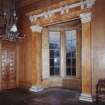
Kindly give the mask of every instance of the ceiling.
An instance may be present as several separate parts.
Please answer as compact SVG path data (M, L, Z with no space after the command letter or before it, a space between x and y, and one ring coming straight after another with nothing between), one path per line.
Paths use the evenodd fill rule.
M45 5L47 4L51 4L59 2L63 2L64 1L73 3L74 2L81 1L79 0L16 0L17 7L19 8L20 7L24 7L28 5L32 5L30 4L34 5L32 4L39 4L37 5L41 4ZM43 5L41 5L41 6L42 6Z
M36 2L40 1L42 0L16 0L16 3L19 5L24 6L29 5Z
M36 2L37 1L41 1L39 0L15 0L18 2L27 2L32 1Z

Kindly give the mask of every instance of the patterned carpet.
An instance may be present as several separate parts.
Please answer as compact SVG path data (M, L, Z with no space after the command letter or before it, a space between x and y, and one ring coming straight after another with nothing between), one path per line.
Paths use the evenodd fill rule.
M103 105L101 104L105 105L105 103L91 103L83 102L79 102L79 98L78 100L80 93L76 91L71 91L66 89L50 88L52 89L47 89L41 92L37 93L33 93L28 91L29 90L21 89L16 89L5 91L0 92L0 105Z

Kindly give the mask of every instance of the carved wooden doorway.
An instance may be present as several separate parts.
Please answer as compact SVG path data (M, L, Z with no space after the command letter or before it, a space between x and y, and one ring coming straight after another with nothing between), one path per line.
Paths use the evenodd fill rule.
M6 46L4 45L1 51L1 88L4 89L9 89L17 87L16 86L16 50L14 46Z

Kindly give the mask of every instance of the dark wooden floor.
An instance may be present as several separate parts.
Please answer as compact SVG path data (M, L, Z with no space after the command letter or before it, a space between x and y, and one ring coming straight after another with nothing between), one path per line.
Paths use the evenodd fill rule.
M21 89L16 89L5 91L0 92L0 105L103 105L101 104L105 105L105 103L89 103L79 102L78 100L79 96L79 92L67 90L66 89L62 89L52 88L53 89L48 89L43 91L43 92L38 93L34 93L27 91L29 90Z

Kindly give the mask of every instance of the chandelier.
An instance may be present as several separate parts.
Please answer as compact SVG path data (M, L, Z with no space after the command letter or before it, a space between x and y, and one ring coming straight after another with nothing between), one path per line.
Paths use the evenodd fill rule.
M21 38L20 35L17 25L18 17L17 19L15 4L15 0L8 0L9 2L8 1L8 6L4 4L7 3L7 0L1 0L1 4L0 8L1 6L0 11L0 36L3 40L16 41L16 40Z

